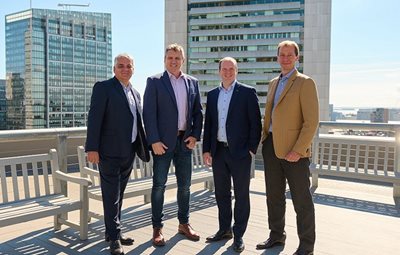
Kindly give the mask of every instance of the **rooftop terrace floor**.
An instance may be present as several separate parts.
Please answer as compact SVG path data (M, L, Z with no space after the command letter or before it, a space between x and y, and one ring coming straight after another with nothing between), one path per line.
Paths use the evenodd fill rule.
M329 179L319 179L319 186L314 192L314 197L316 212L317 240L315 248L315 254L328 254L355 255L359 254L378 255L400 254L400 211L393 200L391 186L386 186ZM177 206L175 199L176 190L168 191L165 207L165 217L164 234L167 242L166 246L159 248L154 247L151 242L152 233L150 204L144 204L142 198L132 198L124 201L123 219L123 232L136 240L133 246L124 246L125 254L171 254L175 255L186 254L236 254L231 247L232 240L209 243L204 242L206 237L216 232L218 227L218 211L213 193L202 189L202 185L192 187L191 217L190 221L192 225L201 235L200 241L196 242L187 240L181 235L177 233L178 222L176 218ZM54 232L52 227L53 217L38 220L5 227L0 229L0 255L30 254L109 254L108 245L104 240L104 227L103 222L95 219L89 224L89 239L85 241L80 241L78 233L70 228L63 226L61 230ZM256 171L256 178L251 181L251 214L247 231L244 236L246 248L242 254L292 254L298 246L295 215L289 192L287 196L286 230L287 234L286 245L266 250L255 250L256 244L268 238L268 229L263 171ZM90 205L96 207L102 213L101 203L94 202ZM77 213L70 216L77 217Z

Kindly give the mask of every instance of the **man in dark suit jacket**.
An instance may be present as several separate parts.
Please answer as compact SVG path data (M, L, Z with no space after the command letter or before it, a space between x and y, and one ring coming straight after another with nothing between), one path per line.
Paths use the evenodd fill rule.
M110 241L110 250L111 254L123 254L123 250L122 245L130 245L134 242L132 238L124 237L121 233L121 211L124 192L131 173L134 159L136 153L145 161L149 161L149 154L147 149L147 144L141 119L141 106L139 93L134 89L129 81L134 71L134 65L133 58L126 54L119 54L114 61L114 69L115 77L106 81L98 82L94 85L91 99L91 103L88 118L87 137L85 149L87 153L88 162L99 164L99 169L101 180L101 186L103 201L106 241Z
M319 123L319 107L317 89L314 81L309 77L298 72L294 65L299 58L299 47L295 41L283 41L278 46L278 61L281 67L281 74L270 82L265 110L265 114L262 143L262 153L264 161L264 168L267 200L268 218L270 233L267 240L257 245L257 249L265 249L284 244L286 237L285 228L286 180L289 186L292 200L297 216L297 230L300 243L294 255L313 255L315 239L315 217L314 206L309 188L310 184L309 159L311 155L311 144Z
M151 199L152 208L153 244L157 246L165 246L165 240L162 233L163 221L163 210L165 186L170 165L173 159L178 187L177 194L179 226L177 230L191 240L199 240L199 236L189 224L189 210L192 162L192 151L201 134L203 118L197 79L181 72L181 68L184 62L184 51L181 45L171 44L166 48L164 61L166 72L148 78L144 96L143 118L149 144L151 148L153 157L153 185Z
M238 252L244 251L243 235L246 229L250 213L250 199L249 195L250 175L252 158L256 152L261 136L261 116L256 91L253 87L237 82L238 69L236 60L227 56L219 61L219 73L222 80L221 85L208 93L207 99L203 143L203 158L208 165L212 165L215 187L215 194L219 212L219 229L216 234L206 238L210 242L232 237L231 223L232 219L231 190L231 178L233 181L234 195L235 199L233 232L234 236L233 249Z

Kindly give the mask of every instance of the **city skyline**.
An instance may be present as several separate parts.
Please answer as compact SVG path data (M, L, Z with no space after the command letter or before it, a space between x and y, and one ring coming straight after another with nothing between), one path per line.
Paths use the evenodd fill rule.
M342 1L332 0L331 75L330 81L330 103L337 107L400 107L400 51L395 43L400 40L400 34L395 32L400 22L395 12L400 6L399 2L392 0L385 0L378 3L371 0L362 1L358 0ZM136 68L132 81L133 85L143 93L147 76L164 71L163 61L164 47L164 0L154 0L154 4L139 2L134 3L125 0L111 6L105 1L97 1L86 8L72 7L71 10L93 12L109 12L112 16L112 40L113 56L121 52L127 52L135 58ZM29 1L16 1L13 5L3 6L0 11L2 18L0 24L0 79L5 79L4 20L5 15L29 9ZM56 2L47 0L38 1L32 0L32 8L61 9ZM73 1L79 4L86 4L86 1Z

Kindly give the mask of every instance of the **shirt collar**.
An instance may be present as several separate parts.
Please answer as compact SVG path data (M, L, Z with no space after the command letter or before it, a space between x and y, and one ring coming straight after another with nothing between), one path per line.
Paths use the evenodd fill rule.
M237 80L235 79L229 87L228 89L225 89L222 84L222 81L220 84L219 89L221 90L225 90L223 91L229 92L233 90L236 84Z
M120 84L122 87L124 91L128 91L132 89L132 86L130 82L129 82L128 86L126 86L122 83L120 81Z
M177 78L171 73L167 70L166 70L170 79L172 79L172 78L177 80L184 77L184 74L181 70L179 77Z
M280 77L280 80L284 80L289 79L289 77L293 74L296 69L297 68L293 68L290 72L285 75L282 75L282 72L279 77Z

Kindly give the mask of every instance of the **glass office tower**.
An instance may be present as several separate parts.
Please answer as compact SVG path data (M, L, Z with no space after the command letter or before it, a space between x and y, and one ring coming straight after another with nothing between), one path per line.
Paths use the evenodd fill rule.
M5 81L4 79L0 79L0 130L5 130L6 128L6 105L5 88Z
M111 14L103 13L40 9L30 9L18 13L7 15L5 19L6 47L6 75L7 129L53 128L58 127L72 127L85 126L89 107L92 87L96 81L107 79L112 76L111 21Z
M263 114L269 81L280 73L280 67L277 61L277 44L284 40L294 40L300 45L300 59L297 69L315 79L318 87L321 113L321 120L328 120L329 114L329 87L330 53L331 9L331 0L165 0L165 44L176 42L183 45L187 51L186 71L199 79L201 86L202 100L204 104L207 91L219 85L218 62L221 58L228 56L234 57L238 61L239 69L238 80L255 87L259 96L261 110Z

